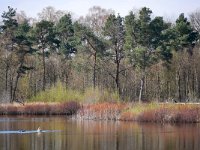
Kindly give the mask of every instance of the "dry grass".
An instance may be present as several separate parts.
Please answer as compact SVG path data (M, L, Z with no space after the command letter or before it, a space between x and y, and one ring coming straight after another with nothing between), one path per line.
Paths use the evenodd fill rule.
M106 102L91 104L87 104L81 105L75 101L69 101L71 102L53 103L27 103L23 106L18 104L4 104L0 105L0 115L74 115L78 118L84 119L101 120L110 120L133 121L146 122L167 123L195 123L200 122L200 104L161 104L159 103L141 104L122 103L116 102Z
M110 103L106 102L104 103L99 103L87 105L84 105L84 107L78 111L77 117L83 119L107 120L111 120L132 121L147 122L166 123L193 123L200 122L200 105L198 104L161 104L155 103L145 104L141 104L119 103Z
M120 116L120 115L125 108L127 108L127 104L119 103L114 103L102 102L104 103L100 103L84 105L83 109L80 110L77 115L78 118L86 119L103 120L119 120Z
M146 104L148 105L141 106L143 111L142 111L133 117L135 117L134 120L136 120L140 122L148 122L167 123L195 123L200 121L200 105L194 104L153 104L156 106L148 106L152 104ZM120 118L123 120L124 119L125 121L125 117L123 118L124 117ZM131 111L128 112L131 113ZM132 109L134 109L133 107Z
M0 105L0 115L72 115L76 113L80 107L80 104L76 102L72 101L71 102L59 103L40 103L42 102L34 103L26 103L25 105L13 104L4 104Z

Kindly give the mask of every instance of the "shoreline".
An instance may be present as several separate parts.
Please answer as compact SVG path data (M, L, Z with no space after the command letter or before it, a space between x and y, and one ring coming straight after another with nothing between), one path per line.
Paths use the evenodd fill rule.
M116 103L106 102L90 104L81 104L74 101L69 102L59 103L41 103L43 102L37 103L25 103L25 105L15 104L0 104L0 116L11 115L46 115L50 116L57 115L62 115L71 116L76 119L91 120L103 120L124 121L148 122L157 123L200 123L200 105L196 103L175 103L177 104L171 103L144 103L140 104L136 103Z
M1 104L0 107L0 115L72 115L76 113L80 108L80 104L79 103L74 101L70 101L70 102L57 103L53 102L49 103L40 102L30 103L25 103L24 105L16 104Z

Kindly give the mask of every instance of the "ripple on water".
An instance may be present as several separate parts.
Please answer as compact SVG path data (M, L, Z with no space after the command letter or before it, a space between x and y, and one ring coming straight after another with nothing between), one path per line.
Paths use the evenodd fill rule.
M0 134L25 134L40 133L45 133L56 132L60 132L60 130L43 130L40 132L39 132L36 130L25 130L27 131L19 130L11 130L13 131L7 130L2 130L4 131L0 131Z

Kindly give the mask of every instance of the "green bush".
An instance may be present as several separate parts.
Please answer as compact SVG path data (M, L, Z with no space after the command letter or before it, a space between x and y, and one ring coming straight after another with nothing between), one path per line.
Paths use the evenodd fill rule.
M59 82L55 85L57 86L51 87L51 88L44 91L39 92L37 95L28 100L30 102L58 102L75 101L82 101L84 97L82 93L74 90L68 89L67 89L63 86L61 82Z
M57 86L51 87L51 88L44 91L39 92L36 96L34 96L27 101L30 102L64 102L73 101L90 103L103 102L114 102L119 101L119 94L118 96L117 92L110 92L107 90L102 91L98 89L89 88L84 91L86 92L78 91L79 90L66 89L66 87L60 82L59 82L55 85Z

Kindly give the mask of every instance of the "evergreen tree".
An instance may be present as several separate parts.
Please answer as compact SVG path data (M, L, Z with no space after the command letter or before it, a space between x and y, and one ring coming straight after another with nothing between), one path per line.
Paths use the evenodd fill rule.
M167 49L162 49L164 40L164 36L163 33L168 27L168 25L164 22L162 17L155 17L152 21L151 16L152 12L149 8L143 7L139 12L139 16L140 17L136 18L132 11L128 16L125 17L126 33L126 42L125 47L128 52L128 56L130 57L131 62L141 70L141 79L140 86L139 99L139 103L143 98L144 100L144 95L143 91L144 91L145 80L147 68L154 64L159 60L160 56L164 58L170 57L169 59L171 58L170 51L165 50Z
M104 28L104 34L106 38L107 40L108 38L108 51L107 49L109 59L113 61L116 66L115 67L115 72L114 74L110 73L109 74L114 78L117 90L120 96L121 94L120 80L121 66L122 60L124 59L125 53L124 49L125 35L125 31L123 23L123 19L119 14L117 17L114 15L110 15L108 18Z
M37 46L40 51L42 56L43 70L43 90L45 90L46 82L46 64L45 59L50 53L50 51L56 51L59 46L59 41L60 40L56 39L56 35L54 31L54 25L53 23L48 21L43 20L39 22L36 25L34 32L34 38L36 42Z
M76 51L76 40L74 36L74 27L71 19L71 15L70 14L66 14L68 15L65 15L60 19L55 28L56 32L57 32L57 36L60 42L59 52L63 53L64 54L66 58L70 58L71 54L75 53Z
M8 10L7 12L3 12L2 16L3 22L2 20L3 24L0 26L1 38L1 48L4 52L2 56L3 58L3 62L5 65L4 71L5 73L5 77L4 75L5 81L5 92L9 94L9 98L10 100L12 99L13 87L13 77L11 71L12 73L12 68L15 62L14 61L13 55L14 47L15 42L14 44L15 33L18 27L18 24L16 19L14 19L14 18L16 14L16 10L8 6Z
M192 55L192 48L193 48L195 44L198 39L198 33L195 31L194 30L191 25L189 21L185 17L183 13L182 14L181 13L176 21L176 24L174 28L174 29L176 33L176 37L175 42L176 46L176 50L184 50L182 49L187 48L188 52Z
M19 79L23 77L24 74L26 74L26 72L34 68L31 66L27 66L26 63L26 58L35 52L35 49L32 48L32 43L31 41L28 33L29 33L31 27L29 26L28 22L25 22L19 25L17 30L15 34L15 38L12 40L15 42L14 51L17 59L16 64L17 62L17 68L16 72L17 74L15 79L14 88L13 86L12 102L15 101L17 101L16 94L18 86Z

